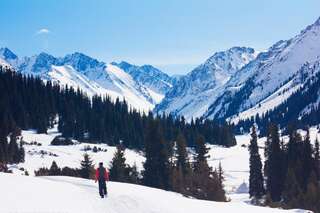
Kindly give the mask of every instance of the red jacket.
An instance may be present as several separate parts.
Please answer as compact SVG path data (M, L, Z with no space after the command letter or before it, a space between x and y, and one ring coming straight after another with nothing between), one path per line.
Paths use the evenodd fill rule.
M109 173L106 168L105 171L104 177L105 181L109 181ZM99 172L99 168L96 169L95 180L98 181L100 176Z

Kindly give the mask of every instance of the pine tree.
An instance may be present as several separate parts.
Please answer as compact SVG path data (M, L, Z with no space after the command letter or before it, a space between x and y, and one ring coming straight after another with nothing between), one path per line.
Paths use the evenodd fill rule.
M189 159L188 154L186 147L186 141L184 136L180 133L177 137L176 143L177 145L177 157L176 167L182 170L184 176L185 175L186 175L190 167L189 163Z
M143 179L143 183L147 186L149 186L164 189L169 189L169 161L168 152L166 144L160 124L159 120L155 120L157 121L150 122L147 128L147 132L145 140L145 154L146 160L144 164Z
M312 172L308 181L308 183L307 188L305 193L301 193L300 197L302 204L300 205L302 208L310 210L314 212L320 212L320 204L319 200L320 194L320 189L316 174L313 172Z
M226 200L225 196L225 192L223 186L222 177L219 177L218 171L212 171L212 168L208 164L207 160L210 156L208 154L209 150L206 146L205 142L205 138L203 136L199 135L196 141L196 153L194 165L194 171L192 175L192 185L191 194L197 198L201 199L219 201L224 201Z
M250 197L258 198L259 199L265 192L264 187L264 183L262 171L262 164L261 159L259 154L259 150L257 142L257 138L256 129L254 125L252 128L251 138L249 148L250 155L249 162L250 167L249 184L249 193Z
M81 166L80 171L81 169L81 176L82 178L91 179L94 171L94 167L93 162L90 157L86 152L83 156L83 159L80 164Z
M55 161L53 161L51 166L49 170L49 175L52 176L56 176L61 175L61 169L60 169Z
M224 186L223 183L225 179L224 174L224 172L222 168L221 162L219 162L219 164L217 172L219 181L222 187Z
M298 208L299 206L299 196L301 195L302 191L299 184L297 180L297 178L293 169L289 169L288 172L286 179L283 193L283 197L285 204L292 208Z
M303 142L303 149L301 150L302 154L301 158L303 171L301 174L302 178L302 186L305 191L307 189L308 181L313 170L314 169L313 166L314 161L312 156L313 152L313 149L311 144L310 139L309 131L307 131L307 134Z
M175 161L174 163L172 159L171 172L171 185L173 190L180 193L185 194L187 194L188 188L190 188L190 176L191 175L190 170L190 166L188 154L186 147L186 141L184 135L181 133L179 133L176 140L175 145L173 149L174 153L172 154L172 158L176 160Z
M201 135L199 135L196 141L196 148L195 165L195 170L199 169L202 163L204 165L202 166L209 168L207 161L207 160L210 156L208 154L209 150L210 149L206 147L205 142L205 138Z
M136 163L133 163L135 164L131 167L126 168L129 170L129 181L128 181L129 183L138 184L140 183L139 173L137 167Z
M124 148L122 145L118 145L117 148L117 149L111 162L110 173L110 180L114 181L123 182L127 182L129 178L129 175L126 163L125 162L126 160L124 154L125 149Z
M268 136L267 140L269 141L267 151L268 149L267 161L267 165L268 163L266 174L267 172L267 178L266 191L270 194L272 201L277 202L281 200L281 196L283 185L283 176L282 172L283 172L282 151L280 147L280 143L279 132L277 125L271 124L269 128Z

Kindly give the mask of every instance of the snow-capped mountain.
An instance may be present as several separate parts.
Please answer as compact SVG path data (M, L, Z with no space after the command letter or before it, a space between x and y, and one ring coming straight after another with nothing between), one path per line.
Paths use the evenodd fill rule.
M174 81L174 78L173 78L154 67L150 65L146 65L140 66L133 65L123 61L119 63L112 63L112 64L117 66L132 76L135 81L139 82L154 92L156 92L159 96L159 100L161 100L164 96L171 88Z
M146 112L153 109L154 105L160 102L167 90L164 85L170 87L171 78L163 73L159 70L149 65L145 65L140 67L132 65L132 67L136 67L138 71L134 72L130 68L130 71L124 71L120 66L113 63L109 64L100 61L78 52L64 56L66 57L57 58L46 53L41 53L37 55L30 57L19 58L7 48L0 48L0 63L5 66L10 66L22 74L38 76L44 80L50 80L63 86L67 85L75 88L79 88L90 96L97 95L107 95L114 99L118 98L121 100L125 99L133 108ZM143 71L146 77L143 77Z
M304 65L307 62L312 64L320 59L320 18L315 23L309 26L298 35L291 39L286 41L280 41L274 45L266 52L261 53L255 60L248 64L236 73L228 82L224 87L223 91L205 114L205 118L225 118L249 109L278 97L277 92L285 87L292 91L295 89L294 81L291 81L294 77ZM288 96L269 105L269 109L275 107L291 95Z
M159 113L163 112L176 114L177 115L183 115L188 121L193 117L200 117L207 111L209 106L218 98L219 91L223 91L225 85L237 72L241 68L256 58L257 53L254 49L245 47L234 47L224 52L218 52L208 59L202 64L185 76L181 77L174 85L172 89L166 94L166 96L160 104L156 106L155 111Z

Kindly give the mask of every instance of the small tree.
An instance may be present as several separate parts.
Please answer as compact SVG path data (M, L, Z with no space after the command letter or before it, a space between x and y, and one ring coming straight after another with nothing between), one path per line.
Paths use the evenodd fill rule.
M223 188L223 183L225 179L224 174L224 172L222 168L221 162L219 162L219 164L217 172L218 178L221 185Z
M94 167L93 162L90 157L86 152L83 156L83 159L80 164L81 164L81 169L80 167L81 173L81 177L84 178L88 179L92 178L94 171Z
M53 161L51 166L49 170L49 175L52 176L56 176L61 175L61 169L60 169L55 161Z
M123 182L127 182L129 178L129 175L126 163L125 162L126 160L124 156L125 149L122 145L118 145L117 148L117 149L111 162L110 171L110 180L115 181Z
M128 182L135 184L139 184L140 182L139 173L135 162L134 165L132 167L128 167L129 173L129 180Z

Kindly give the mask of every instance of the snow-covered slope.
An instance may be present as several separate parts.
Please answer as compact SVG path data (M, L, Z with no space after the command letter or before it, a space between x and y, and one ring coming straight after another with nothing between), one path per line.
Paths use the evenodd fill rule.
M105 162L107 168L113 157L117 147L112 147L105 144L75 143L75 145L65 146L54 146L50 145L52 140L57 136L61 134L57 132L57 127L54 128L48 130L48 134L37 134L34 130L22 131L22 140L30 144L31 145L26 144L24 146L26 154L25 157L25 162L17 165L11 165L10 168L16 173L21 173L20 168L24 168L30 175L34 175L34 171L42 167L50 167L52 162L55 160L59 167L63 167L67 166L71 168L79 168L80 162L83 158L83 154L88 153L92 159L94 164L96 165L100 162ZM127 159L127 163L132 166L135 164L140 171L142 168L142 164L145 159L141 153L132 150L126 149L125 154ZM99 149L104 150L100 152L86 151L85 152L85 148L89 146L91 149L95 146ZM32 145L35 142L42 144L40 145Z
M320 60L320 18L314 24L309 26L298 35L290 40L278 42L274 45L266 52L261 53L256 59L247 65L234 75L225 86L224 91L206 113L205 117L209 118L222 117L228 117L253 107L260 103L263 103L271 100L272 96L277 97L275 94L278 90L298 73L305 63L313 63ZM281 101L276 102L281 103Z
M239 212L239 210L247 212L302 212L301 210L289 211L252 206L248 204L240 202L222 203L197 200L187 198L175 193L136 185L112 182L108 182L108 196L104 199L99 198L97 190L97 184L92 181L78 178L64 177L28 177L10 174L0 173L0 186L1 190L7 193L0 193L1 206L0 204L0 212L4 213L15 212L57 212L80 213L103 213L107 212L112 213L183 213L190 213L199 212L203 213L216 212Z
M291 108L290 103L292 103L291 99L293 94L297 95L302 93L306 96L319 96L320 88L314 85L317 81L318 75L320 71L320 60L313 63L308 63L304 64L300 70L292 76L290 80L269 96L263 100L253 107L239 113L235 115L230 117L228 120L235 124L237 124L239 120L243 120L253 117L251 116L259 115L260 117L267 112L271 113L270 112L278 106L285 105L284 109L285 108ZM306 99L304 100L306 107L305 109L300 109L296 107L294 108L299 111L297 113L303 114L308 113L311 108L317 107L320 102L320 97L314 101L310 99ZM289 115L283 114L284 117ZM307 102L306 100L311 100Z
M98 144L80 143L68 146L54 146L50 145L51 141L59 134L56 127L48 130L48 134L37 134L34 130L22 131L22 137L23 141L28 142L24 146L26 153L25 158L25 162L17 165L10 165L9 168L16 174L24 173L18 169L23 168L31 175L35 174L34 171L42 167L50 167L53 160L56 161L59 167L63 167L67 166L73 168L78 168L85 152L85 147L90 146L91 148L96 147L107 151L99 152L87 151L96 166L100 162L104 162L108 168L117 147L108 146L104 144ZM240 185L244 182L248 183L249 174L248 173L249 169L248 152L247 148L242 146L248 144L250 139L250 135L245 135L243 136L236 136L237 145L231 148L227 148L218 146L210 146L210 158L208 161L213 168L217 168L219 163L221 163L226 175L225 188L228 194L233 194ZM142 153L127 149L125 153L126 161L131 166L135 164L140 172L142 170L145 159ZM263 138L259 140L260 147L264 147L264 140ZM312 136L313 141L316 138ZM36 146L33 142L37 142ZM39 142L41 145L37 145Z
M164 99L160 104L156 106L155 111L161 113L161 112L172 113L178 115L183 115L188 121L193 117L200 117L206 112L208 108L216 99L220 91L223 90L224 86L229 80L233 76L237 73L237 71L255 58L257 53L253 48L235 47L223 52L217 52L204 63L185 76L181 77L173 87L166 95Z
M5 66L10 65L19 72L28 75L38 76L44 80L50 80L63 86L67 85L74 88L78 88L90 96L97 95L108 95L115 101L117 97L121 100L126 100L130 106L140 111L148 112L153 109L154 105L160 102L163 97L165 92L164 85L171 87L170 78L160 71L147 65L140 67L138 72L126 72L118 66L112 63L108 64L99 61L86 55L77 52L66 56L62 58L57 58L46 53L41 53L37 55L20 59L7 48L2 48L0 51L0 63ZM151 76L143 78L140 70L144 70ZM157 76L163 77L163 79L156 79ZM160 88L157 90L157 85Z

